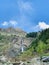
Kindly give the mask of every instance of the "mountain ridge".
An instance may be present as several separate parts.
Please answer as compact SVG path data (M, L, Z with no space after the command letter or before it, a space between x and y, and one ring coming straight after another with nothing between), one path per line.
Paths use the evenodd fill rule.
M26 32L20 28L16 28L10 27L8 28L0 28L0 33L3 34L1 33L5 34L3 33L8 34L20 36L26 36L27 32Z

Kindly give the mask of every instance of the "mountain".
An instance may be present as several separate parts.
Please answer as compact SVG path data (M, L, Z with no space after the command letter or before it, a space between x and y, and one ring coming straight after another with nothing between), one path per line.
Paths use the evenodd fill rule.
M32 56L37 54L37 55L44 55L45 54L49 55L49 28L38 32L30 32L30 33L27 33L21 29L19 28L11 28L11 27L5 29L0 29L0 55L4 54L3 55L6 55L9 58L17 57L19 54L22 59L22 60L29 57L29 58L32 57ZM23 57L21 57L22 55ZM24 51L25 51L25 52ZM22 52L23 52L23 53ZM21 53L22 53L22 54ZM13 60L13 59L12 59Z
M14 55L14 57L19 54L22 50L23 47L24 51L31 43L32 42L32 38L27 38L26 35L27 33L21 29L19 28L14 28L10 27L5 29L1 28L0 29L0 55L4 54L3 55L5 54L7 57L13 57Z
M26 37L25 36L27 33L23 31L23 30L19 28L15 28L9 27L10 28L6 28L4 29L0 28L0 33L4 35L14 35L22 37Z

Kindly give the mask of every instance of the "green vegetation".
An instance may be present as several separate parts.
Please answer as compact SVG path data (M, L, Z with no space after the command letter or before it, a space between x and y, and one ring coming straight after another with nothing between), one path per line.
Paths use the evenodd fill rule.
M22 52L24 53L21 53L20 57L19 55L20 60L25 61L28 59L32 58L34 50L33 46L32 48L28 49L29 50Z
M33 33L29 33L25 36L27 37L29 37L36 38L37 36L37 32L31 32Z
M44 29L46 30L42 30L41 32L36 33L35 37L33 35L35 34L33 33L34 34L30 33L32 34L31 36L29 32L26 36L28 37L32 37L33 38L34 37L34 39L28 49L28 50L32 48L33 46L34 50L34 51L32 55L34 55L35 52L37 54L35 55L40 55L40 56L44 55L48 55L49 57L49 29ZM29 53L27 52L26 52L27 54ZM31 50L30 53L32 52Z
M44 55L49 56L49 29L44 29L46 30L43 30L39 32L32 32L27 34L26 37L29 38L33 38L32 42L26 50L25 52L24 50L24 52L20 54L18 58L21 60L24 60L22 61L29 59L27 58L31 58L35 56L36 55L40 55L40 56ZM12 40L17 36L15 35L11 35L7 36L9 35L4 35L0 34L0 53L1 51L6 52L6 51L9 47L9 43L12 43ZM17 57L16 56L16 58L17 58Z
M49 29L48 29L41 31L39 36L31 43L31 48L33 46L36 51L36 52L42 53L46 52L49 48ZM39 52L39 51L40 51L41 52Z
M45 42L39 41L38 43L38 47L37 45L36 50L40 55L44 53L46 49L46 44L43 43Z

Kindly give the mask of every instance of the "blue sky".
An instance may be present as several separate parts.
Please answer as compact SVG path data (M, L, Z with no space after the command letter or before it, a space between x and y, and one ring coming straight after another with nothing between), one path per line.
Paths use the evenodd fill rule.
M0 27L2 28L6 28L11 26L16 28L20 28L27 32L38 31L42 29L44 29L49 28L49 0L0 0Z

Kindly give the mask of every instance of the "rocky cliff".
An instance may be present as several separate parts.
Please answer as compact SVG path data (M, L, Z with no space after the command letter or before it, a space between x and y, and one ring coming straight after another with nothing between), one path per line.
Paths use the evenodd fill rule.
M1 47L0 52L2 52L2 54L7 55L9 57L16 57L14 56L18 55L18 53L22 51L22 52L31 44L32 40L32 38L26 38L26 34L28 34L19 28L10 28L12 27L5 29L0 29L0 49Z

